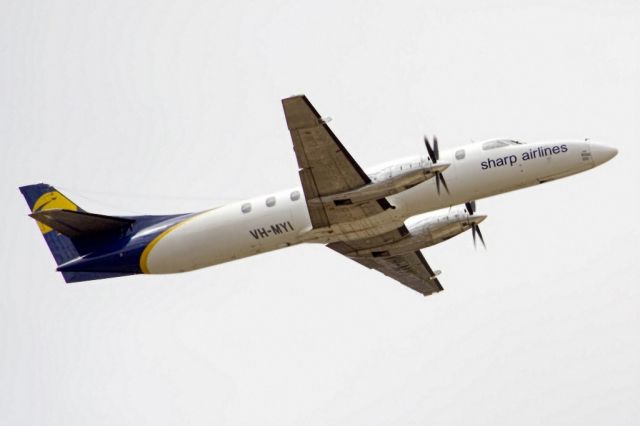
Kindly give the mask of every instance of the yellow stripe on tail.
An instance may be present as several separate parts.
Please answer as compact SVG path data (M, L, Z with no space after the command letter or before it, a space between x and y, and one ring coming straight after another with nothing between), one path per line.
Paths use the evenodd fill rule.
M54 209L63 209L75 211L78 211L79 207L59 192L57 191L52 191L43 194L37 199L32 208L32 212L36 212ZM38 221L37 223L43 235L53 230L52 228Z

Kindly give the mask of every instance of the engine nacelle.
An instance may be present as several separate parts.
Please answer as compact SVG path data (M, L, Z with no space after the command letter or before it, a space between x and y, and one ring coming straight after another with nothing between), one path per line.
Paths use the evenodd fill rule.
M409 233L399 241L381 246L358 250L346 255L353 257L386 257L404 254L437 244L470 229L474 223L477 225L485 219L486 215L470 215L464 211L459 211L446 214L428 217L408 227Z
M393 195L413 187L432 178L438 173L440 173L450 166L446 163L430 164L425 161L409 163L393 166L383 170L371 176L372 182L359 188L354 190L307 200L308 204L323 204L330 203L336 206L346 206L363 203Z

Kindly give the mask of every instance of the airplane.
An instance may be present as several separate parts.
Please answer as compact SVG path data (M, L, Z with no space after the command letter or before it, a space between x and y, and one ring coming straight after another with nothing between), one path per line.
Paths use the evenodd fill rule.
M327 124L330 119L322 117L303 94L281 100L299 169L300 186L199 212L173 215L109 216L87 212L51 186L43 183L19 187L31 211L65 281L69 283L137 274L166 274L190 271L302 243L322 244L368 268L374 269L426 296L444 290L435 272L420 251L469 230L475 242L485 243L479 225L487 216L476 213L476 200L569 176L601 165L618 154L616 149L585 139L526 143L509 139L494 139L470 144L440 152L437 139L424 138L425 150L422 155L386 163L365 171L349 153ZM406 220L418 215L420 219L405 225Z

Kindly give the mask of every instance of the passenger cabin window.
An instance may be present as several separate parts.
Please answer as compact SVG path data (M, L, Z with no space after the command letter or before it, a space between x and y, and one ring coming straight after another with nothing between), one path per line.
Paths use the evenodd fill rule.
M465 150L463 149L461 149L457 151L456 150L455 157L457 160L461 160L465 158Z
M276 203L276 198L273 196L266 198L266 202L265 202L267 207L273 207Z
M300 197L300 192L296 190L296 191L291 192L290 197L291 201L297 201Z
M243 205L242 203L241 209L242 213L248 213L251 211L252 207L251 203L244 203Z

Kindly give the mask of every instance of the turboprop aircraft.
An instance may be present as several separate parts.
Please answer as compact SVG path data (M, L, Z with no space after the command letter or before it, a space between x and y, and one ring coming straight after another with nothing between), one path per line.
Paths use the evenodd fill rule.
M424 295L443 290L437 275L419 251L471 229L473 240L485 242L478 226L487 216L476 214L475 200L539 184L585 171L606 162L617 154L616 149L586 140L557 140L524 144L516 140L498 139L475 143L440 152L437 139L424 138L426 153L388 163L365 172L345 148L306 97L302 95L281 100L299 168L301 186L195 213L160 216L107 216L86 212L51 186L43 183L20 187L58 266L67 283L137 274L164 274L190 271L302 243L320 243L369 268L375 269ZM408 226L404 222L413 216L446 208L451 207L446 213L434 213Z

